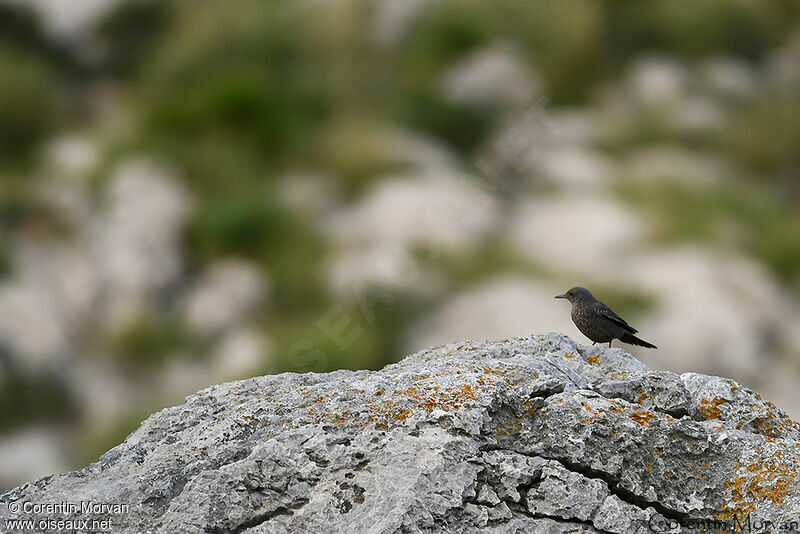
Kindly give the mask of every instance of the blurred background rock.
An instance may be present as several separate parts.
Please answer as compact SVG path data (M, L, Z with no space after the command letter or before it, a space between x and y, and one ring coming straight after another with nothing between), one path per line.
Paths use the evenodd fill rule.
M0 13L0 489L94 461L152 413L209 384L265 373L377 368L418 348L465 338L496 338L558 329L584 341L571 323L566 305L551 297L576 284L586 285L639 328L660 351L629 349L653 367L734 376L800 418L800 33L800 4L793 0L524 1L208 0L1 0Z

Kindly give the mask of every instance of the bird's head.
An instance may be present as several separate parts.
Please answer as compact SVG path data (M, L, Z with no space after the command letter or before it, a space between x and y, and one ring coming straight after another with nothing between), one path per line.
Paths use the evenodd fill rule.
M585 300L592 299L593 297L591 293L586 289L582 287L573 287L566 292L562 294L554 296L557 298L563 298L568 300L572 303L579 302Z

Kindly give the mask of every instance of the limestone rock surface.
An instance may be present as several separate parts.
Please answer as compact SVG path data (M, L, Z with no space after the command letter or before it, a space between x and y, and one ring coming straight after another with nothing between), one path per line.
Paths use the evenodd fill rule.
M800 514L800 430L781 410L731 379L653 371L621 349L579 345L562 334L550 334L483 342L462 342L422 351L379 371L349 371L265 376L214 386L187 397L185 404L156 412L121 444L81 471L47 477L9 491L0 497L2 532L31 532L14 520L79 522L81 532L221 534L296 533L593 533L702 532L712 520L734 526L733 521L797 521ZM46 532L74 532L66 526L47 525Z

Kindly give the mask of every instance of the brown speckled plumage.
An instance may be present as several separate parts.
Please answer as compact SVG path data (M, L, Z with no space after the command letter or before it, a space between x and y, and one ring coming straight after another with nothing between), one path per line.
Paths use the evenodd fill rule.
M582 333L594 342L608 343L610 348L612 339L619 339L624 342L649 348L657 348L656 346L635 336L637 330L632 327L603 303L599 301L587 290L581 287L573 287L565 293L555 297L568 299L572 305L571 316L574 323Z

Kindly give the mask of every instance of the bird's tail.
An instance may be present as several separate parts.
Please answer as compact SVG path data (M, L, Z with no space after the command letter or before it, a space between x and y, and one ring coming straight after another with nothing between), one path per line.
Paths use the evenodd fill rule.
M618 338L623 342L630 344L644 347L649 348L657 348L656 346L629 333L625 333L622 337Z

